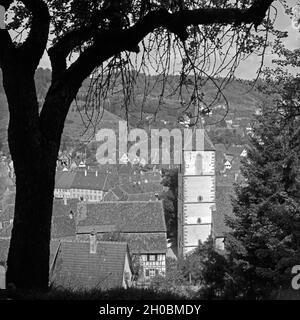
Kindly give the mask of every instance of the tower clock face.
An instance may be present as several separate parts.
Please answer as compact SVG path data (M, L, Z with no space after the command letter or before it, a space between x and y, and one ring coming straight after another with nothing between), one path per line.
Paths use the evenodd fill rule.
M213 151L185 151L184 154L184 175L214 175L215 169L215 156Z

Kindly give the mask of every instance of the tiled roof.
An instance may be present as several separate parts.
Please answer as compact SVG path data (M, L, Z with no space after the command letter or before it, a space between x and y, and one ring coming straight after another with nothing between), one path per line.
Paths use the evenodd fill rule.
M149 182L147 179L140 176L140 180L136 179L135 178L136 181L125 183L121 185L120 186L123 192L127 193L129 195L139 194L146 193L158 193L162 192L163 188L163 187L160 182L160 181L153 182Z
M89 242L70 241L63 241L60 245L51 277L51 283L55 286L60 286L75 289L90 289L94 288L107 289L122 286L125 260L126 255L128 252L127 243L121 242L97 242L97 251L94 255L90 253L90 246Z
M197 146L197 150L201 150L203 148L204 151L215 151L215 148L211 140L208 135L206 130L204 130L204 146ZM196 140L196 135L195 130L198 128L194 127L193 130L193 136L192 134L191 139L193 139L192 146L193 146L192 150L195 150ZM187 141L189 140L184 140ZM189 150L191 150L190 148Z
M64 172L58 171L56 172L55 183L55 188L60 189L70 189L71 187L76 174L75 172Z
M54 240L55 238L76 237L75 215L76 217L77 206L78 200L73 199L69 200L65 206L63 200L59 200L55 199L53 205L52 225L51 230L51 236ZM13 219L14 205L9 205L0 217L0 221L10 221L10 219ZM11 224L0 231L0 237L11 237L12 224ZM74 216L72 220L70 217L70 213L72 212Z
M51 236L52 239L63 238L76 237L76 231L75 218L72 218L72 220L69 216L63 217L65 216L54 216L53 218L52 216Z
M106 187L106 182L108 175L106 174L99 174L99 172L97 176L95 172L85 172L79 171L77 172L76 172L75 176L71 184L71 188L76 189L80 189L101 190L106 190L105 185Z
M128 195L118 186L117 186L111 190L113 193L118 199L119 200L127 200Z
M142 180L141 187L144 193L159 193L163 191L163 187L161 183L159 182L148 182L146 183L143 181Z
M79 189L100 190L107 190L114 184L116 179L112 180L112 175L105 173L96 173L96 171L76 170L78 171L68 171L64 172L58 171L56 172L55 185L55 189Z
M53 217L64 216L69 216L69 215L72 211L74 215L75 214L77 210L77 203L80 201L76 199L67 199L67 201L65 205L64 200L60 199L54 199L53 204Z
M218 151L225 153L226 153L226 149L227 150L225 145L220 143L219 144L215 144L215 150Z
M240 155L245 148L244 146L230 146L226 152L227 154L231 154L235 156L240 156Z
M214 151L215 149L215 148L211 140L208 135L206 129L204 132L204 150L207 151Z
M53 203L52 223L51 232L51 238L54 239L58 238L75 237L76 233L75 218L77 210L77 203L80 202L76 199L68 199L65 205L64 200L55 199Z
M128 201L156 201L157 199L155 195L157 193L141 193L143 194L138 194L128 195Z
M119 201L119 199L112 190L108 190L110 191L108 192L104 195L103 199L104 203L106 201L110 202L108 201Z
M167 240L166 233L121 233L122 237L124 237L124 238L128 244L131 253L135 254L152 253L166 253L167 249Z
M151 202L147 201L143 202L136 202L121 201L117 202L110 202L92 203L80 204L85 207L81 209L82 217L78 216L78 227L77 232L80 233L80 226L97 226L114 225L116 230L123 232L165 232L166 228L162 203L161 201L157 201Z
M216 211L213 211L213 233L215 237L224 237L224 234L229 231L229 227L225 224L225 220L226 216L232 217L233 215L231 200L231 197L233 193L233 187L231 186L217 186L216 189Z
M120 185L120 189L121 188L123 192L127 193L128 195L131 194L136 194L143 193L143 190L139 184L131 182L131 183L124 184Z

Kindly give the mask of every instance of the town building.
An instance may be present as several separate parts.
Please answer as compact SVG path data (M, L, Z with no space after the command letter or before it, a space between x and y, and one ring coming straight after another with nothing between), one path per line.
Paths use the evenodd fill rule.
M161 201L119 201L115 202L87 203L80 203L78 206L78 211L76 219L76 226L77 239L82 240L87 240L92 233L96 234L98 240L102 240L109 236L127 242L131 254L139 259L142 271L139 282L148 283L150 279L156 275L165 275L166 267L167 238L163 207Z
M233 194L233 186L231 185L216 186L216 209L213 213L212 226L213 224L212 233L212 237L214 241L215 248L222 251L225 250L225 245L226 233L230 231L230 228L226 224L226 219L232 217L233 217L233 213L231 201L231 198Z
M56 174L54 196L56 198L79 199L90 201L98 202L103 200L104 193L110 188L109 181L110 181L107 173L98 173L98 171L91 171L85 170L83 171L57 171Z
M98 242L95 235L90 235L89 241L68 240L54 241L51 244L50 275L50 284L54 287L61 287L73 290L87 290L96 289L105 290L115 288L127 288L132 286L132 280L133 272L127 242L99 241Z
M188 150L183 148L182 155L183 162L180 167L178 179L178 252L179 256L184 256L198 247L199 243L205 242L212 233L212 213L215 209L215 149L206 132L196 126L193 132L193 138L197 135L199 128L203 139L198 140L200 145L193 144L193 148Z
M97 289L104 290L114 288L129 288L132 284L133 271L127 243L121 242L111 242L97 241L91 236L90 241L64 240L55 240L50 242L49 277L49 284L54 287L75 290L84 290ZM9 248L9 239L0 239L0 289L5 289L5 281L7 265L7 260Z

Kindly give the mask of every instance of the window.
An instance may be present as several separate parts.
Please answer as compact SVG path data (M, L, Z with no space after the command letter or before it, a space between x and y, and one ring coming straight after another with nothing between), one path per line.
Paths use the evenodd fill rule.
M147 268L145 271L145 276L148 277L149 277L149 270Z
M156 270L154 269L150 269L149 272L150 277L154 277L156 273Z
M148 261L156 261L156 255L148 255Z

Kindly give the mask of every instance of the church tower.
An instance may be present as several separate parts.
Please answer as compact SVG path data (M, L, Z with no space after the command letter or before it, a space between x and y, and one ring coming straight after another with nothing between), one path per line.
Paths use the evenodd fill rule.
M212 230L212 213L215 209L215 149L207 133L201 125L194 126L192 135L195 143L187 150L184 146L182 152L182 163L180 167L178 179L178 252L179 256L184 256L193 250L198 247L200 240L203 244L211 234ZM203 139L195 139L196 135L201 135Z

